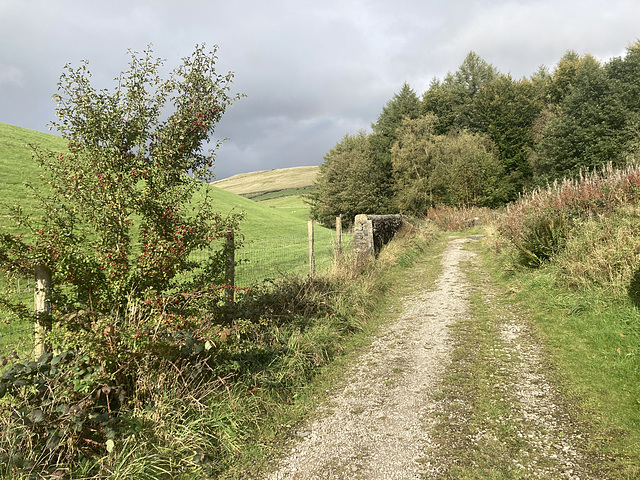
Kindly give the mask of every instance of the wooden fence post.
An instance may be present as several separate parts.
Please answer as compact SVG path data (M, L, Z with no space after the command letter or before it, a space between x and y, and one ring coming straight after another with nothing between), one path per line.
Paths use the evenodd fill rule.
M229 301L234 302L235 296L235 245L234 230L227 231L226 244L226 253L225 280L227 287L225 294L225 298Z
M340 214L340 215L336 217L336 258L337 258L341 255L342 249L341 244L342 246L342 214Z
M34 302L35 324L34 353L36 360L40 358L45 353L50 351L50 345L48 345L45 338L51 327L51 307L50 296L52 279L51 270L43 266L35 266L35 283Z
M311 276L315 275L315 267L314 244L314 233L313 220L309 220L308 223L309 250L309 258L310 274Z

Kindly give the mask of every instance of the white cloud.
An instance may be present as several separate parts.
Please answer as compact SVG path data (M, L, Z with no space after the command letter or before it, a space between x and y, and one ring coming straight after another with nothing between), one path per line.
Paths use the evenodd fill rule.
M19 86L23 86L23 82L24 72L16 66L10 65L0 64L0 86L4 84L11 84Z

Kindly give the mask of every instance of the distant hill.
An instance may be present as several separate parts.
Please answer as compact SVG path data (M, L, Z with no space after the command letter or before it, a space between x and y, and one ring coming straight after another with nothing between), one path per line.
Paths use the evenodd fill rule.
M27 144L35 144L57 151L66 151L66 142L60 137L6 124L0 122L0 231L14 231L13 223L8 219L9 207L17 203L21 203L26 213L35 213L38 204L33 195L23 184L31 181L38 187L41 170L32 156L32 152ZM297 210L289 205L282 207L271 207L265 203L257 203L234 193L231 189L220 189L217 184L208 187L218 211L223 214L242 211L246 214L242 229L248 238L256 238L277 231L300 230L306 232L306 222L307 214L303 207ZM293 185L298 188L303 188L312 184L317 167L300 167L282 170L278 175L266 176L271 172L239 175L235 177L262 178L263 190L268 189L264 185L272 184L280 188ZM260 181L255 179L253 183L257 186ZM246 186L239 191L249 191Z
M213 182L213 185L224 190L259 201L272 198L309 193L315 188L314 183L318 172L319 166L305 166L252 172L235 175L231 177Z

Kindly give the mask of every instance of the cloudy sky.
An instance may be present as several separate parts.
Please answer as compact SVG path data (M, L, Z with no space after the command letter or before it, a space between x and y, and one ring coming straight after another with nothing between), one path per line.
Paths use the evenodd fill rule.
M219 45L218 72L235 71L234 90L248 95L227 111L215 134L229 139L219 151L215 172L219 179L243 172L322 163L322 157L344 134L370 128L384 105L406 81L421 96L433 78L456 70L471 49L503 72L516 77L529 76L542 64L552 69L566 50L592 54L602 60L623 55L627 46L640 39L640 2L635 0L207 0L0 0L0 122L47 132L56 107L51 98L64 65L89 60L94 80L104 87L128 65L127 49L141 51L151 43L156 56L164 58L172 68L198 44Z

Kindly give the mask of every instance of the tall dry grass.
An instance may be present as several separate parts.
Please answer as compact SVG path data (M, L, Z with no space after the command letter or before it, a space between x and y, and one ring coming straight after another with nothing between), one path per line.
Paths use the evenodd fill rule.
M498 224L498 229L503 238L513 247L516 263L530 267L538 267L551 260L558 268L561 280L572 288L599 288L621 293L625 292L640 263L640 211L637 204L640 199L640 165L634 164L615 169L610 165L597 172L584 173L577 178L560 181L526 195L507 207Z
M461 207L440 206L430 208L427 212L427 219L434 223L441 231L461 231L475 226L491 224L496 221L498 215L496 211L485 207Z

